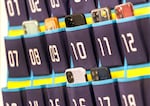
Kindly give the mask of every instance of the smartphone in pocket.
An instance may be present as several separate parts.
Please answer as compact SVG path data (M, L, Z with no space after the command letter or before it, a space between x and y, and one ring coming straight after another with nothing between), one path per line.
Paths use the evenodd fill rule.
M105 67L101 67L97 68L91 68L91 72L92 80L95 81L109 79L111 79L111 76L109 68Z
M32 34L39 33L40 32L39 28L39 24L37 20L30 20L28 21L23 21L22 26L25 32L25 34Z
M70 68L65 70L65 74L67 81L67 83L82 83L87 81L86 72L86 70L85 69L81 67L76 67L78 68Z
M84 15L85 14L75 14L73 15L69 15L65 16L65 19L66 27L71 27L78 26L86 24L86 19Z
M51 18L46 18L44 21L46 31L47 30L53 30L59 28L59 22L57 17L49 17Z
M108 20L111 20L111 12L110 8L106 7L98 9L96 9L92 10L91 13L94 23Z
M124 18L132 16L134 16L134 11L133 4L131 2L127 2L129 3L126 3L115 6L115 9L114 7L117 19Z

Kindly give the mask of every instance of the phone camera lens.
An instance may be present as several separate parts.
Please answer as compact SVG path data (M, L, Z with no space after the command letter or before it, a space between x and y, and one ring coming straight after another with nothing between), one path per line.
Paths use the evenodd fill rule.
M67 72L66 74L68 82L71 83L75 82L74 81L73 75L72 72Z

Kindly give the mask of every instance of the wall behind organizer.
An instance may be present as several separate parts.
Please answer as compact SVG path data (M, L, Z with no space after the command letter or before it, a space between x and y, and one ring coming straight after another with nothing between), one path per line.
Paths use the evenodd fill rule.
M7 81L7 65L6 60L5 49L4 40L4 36L7 36L8 22L8 21L5 8L4 1L5 0L0 0L0 88L5 87L6 87ZM3 106L2 96L1 92L1 88L0 90L0 106Z

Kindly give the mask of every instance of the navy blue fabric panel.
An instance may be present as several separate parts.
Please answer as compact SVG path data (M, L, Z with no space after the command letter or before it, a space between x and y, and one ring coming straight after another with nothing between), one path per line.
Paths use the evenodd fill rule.
M8 68L8 75L10 78L13 77L27 77L29 76L29 72L28 68L25 54L24 49L25 49L23 45L22 39L20 38L18 39L5 39L6 54L7 58Z

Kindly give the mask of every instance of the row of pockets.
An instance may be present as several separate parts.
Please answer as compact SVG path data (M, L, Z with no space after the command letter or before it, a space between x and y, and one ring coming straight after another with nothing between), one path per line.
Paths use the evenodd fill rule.
M5 0L6 10L7 10L8 18L10 26L17 26L21 25L23 21L31 19L33 20L35 19L39 21L39 22L43 22L44 20L45 19L52 16L60 17L64 17L65 16L74 13L72 14L81 13L90 13L90 11L96 8L104 7L115 8L113 7L121 3L121 0L113 0L109 1L101 0L80 0L47 0L43 1L43 0L38 1L40 0L35 1L31 0L18 1L14 2L7 0ZM133 4L137 4L149 2L146 0L122 0L122 3L128 2L132 2ZM96 6L95 4L96 2Z
M118 20L117 22L112 20L104 22L97 23L90 25L85 25L71 28L61 29L46 32L33 35L26 35L19 37L6 37L5 39L7 60L8 63L9 77L21 77L28 76L30 72L33 72L33 75L37 76L51 74L53 70L56 73L63 73L67 68L80 67L84 67L87 71L94 67L98 67L102 66L111 67L124 66L124 60L127 60L128 65L140 64L148 62L150 59L150 53L149 32L150 34L149 28L150 26L149 15L145 16L133 17L125 19Z
M112 79L101 81L91 82L76 84L67 84L67 85L64 83L56 85L48 85L37 87L33 87L18 89L8 89L4 88L3 91L3 96L4 106L6 106L14 104L16 106L67 106L149 106L150 104L149 100L150 96L149 88L150 84L150 76L145 76L143 77L139 77L128 79Z

